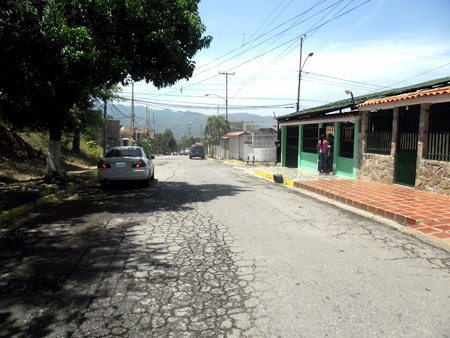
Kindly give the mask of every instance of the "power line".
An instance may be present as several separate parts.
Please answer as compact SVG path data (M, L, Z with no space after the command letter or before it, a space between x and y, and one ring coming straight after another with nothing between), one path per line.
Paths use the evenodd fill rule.
M315 14L299 22L292 25L286 29L276 34L275 37L281 35L287 31L313 17L331 8L333 9L344 0L336 1L336 2ZM229 59L224 61L194 75L197 76L218 66L228 61L241 55L249 50L253 49L261 45L266 42L272 40L269 38L260 43L253 47L249 48L245 51L237 54ZM298 39L299 35L297 37L279 45L277 47L273 48L266 52L262 53L242 63L235 67L236 68L246 64L283 46L297 39ZM273 31L278 28L281 27L287 23L296 19L307 13L324 2L326 1L317 2L316 5L291 19L281 24L269 31L269 32ZM236 49L208 63L201 67L197 68L197 70L201 69L226 56L240 49L244 46L257 40L266 35L266 33ZM362 4L342 14L337 17L333 17L325 23L316 28L316 30L323 26L327 23L338 18L345 14L366 3L371 0L368 0ZM186 87L188 88L208 80L203 80ZM175 92L177 91L175 90L165 94L161 94L161 96ZM214 78L214 76L208 79Z
M425 72L415 76L409 78L405 80L400 81L391 85L392 86L396 85L398 84L412 79L423 75L429 73L433 71L444 67L448 65L450 65L450 63L447 63L443 65L438 67Z

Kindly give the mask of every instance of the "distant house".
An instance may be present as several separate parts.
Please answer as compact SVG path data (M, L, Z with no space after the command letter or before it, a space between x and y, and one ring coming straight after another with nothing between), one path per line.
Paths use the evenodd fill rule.
M149 136L149 137L154 139L155 135L154 131L148 130L144 128L139 127L135 127L132 134L129 129L127 129L123 127L120 130L120 145L123 146L130 146L134 144L135 142L141 138ZM125 138L124 135L129 135Z
M222 137L220 142L221 148L221 158L227 158L240 160L244 160L244 135L247 133L244 131L237 131L235 132L231 132Z
M277 137L277 131L276 127L262 128L255 129L253 132L245 131L241 131L231 132L221 138L220 149L221 147L221 158L227 158L245 161L248 159L253 160L253 156L256 162L275 162L277 155L276 143Z

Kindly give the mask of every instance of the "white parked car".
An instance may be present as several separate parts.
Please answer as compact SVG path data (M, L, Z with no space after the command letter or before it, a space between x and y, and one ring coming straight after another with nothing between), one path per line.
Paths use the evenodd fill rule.
M148 186L154 178L154 165L152 161L155 157L148 155L144 148L135 146L124 146L120 147L114 147L108 150L105 156L98 164L98 178L101 188L106 188L109 181L141 180Z

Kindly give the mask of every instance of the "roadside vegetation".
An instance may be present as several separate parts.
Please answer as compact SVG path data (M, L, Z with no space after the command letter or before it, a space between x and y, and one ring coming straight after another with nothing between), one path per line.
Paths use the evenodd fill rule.
M0 212L12 209L21 205L68 188L74 185L96 177L96 170L94 169L98 162L102 149L84 136L81 137L79 153L74 153L72 149L73 135L67 135L62 138L62 176L64 180L55 184L48 184L43 181L43 175L47 173L46 160L46 154L48 150L49 133L41 132L13 132L0 123L0 159L1 163L0 170Z
M198 0L182 1L113 0L31 1L1 0L0 5L0 39L3 45L0 58L0 122L10 128L1 127L0 137L0 189L0 211L16 206L17 202L25 203L38 195L47 194L73 183L79 175L67 176L68 171L86 169L96 164L103 152L95 142L97 130L103 128L107 118L105 108L108 102L122 100L118 84L125 86L140 81L151 82L157 89L173 85L180 80L192 77L195 67L194 57L197 52L209 47L212 37L205 35L206 29L198 13ZM176 151L178 147L169 129L157 136L155 141L149 140L145 144L151 154L169 150ZM44 184L41 176L46 173L58 178L61 183L57 185Z

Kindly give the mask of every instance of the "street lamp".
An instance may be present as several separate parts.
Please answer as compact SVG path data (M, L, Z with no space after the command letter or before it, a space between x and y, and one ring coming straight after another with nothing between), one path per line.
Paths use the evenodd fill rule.
M312 51L307 57L304 62L302 66L300 68L299 73L298 90L297 107L297 113L300 109L300 93L301 75L302 71L308 58L313 56L313 55ZM300 55L300 66L301 64L301 53Z
M205 96L216 96L225 100L226 104L226 120L228 120L228 100L225 98L221 96L214 94L205 94ZM218 113L219 115L219 105L217 109L218 111L217 115Z
M133 139L135 139L134 130L134 83L135 83L133 79L132 79L130 75L128 75L125 79L124 83L127 85L131 83L132 85L132 100L131 105L130 124L130 132L132 136Z
M355 103L352 91L350 90L345 90L346 95L347 94L351 94L352 102L353 102L353 106L355 106Z

